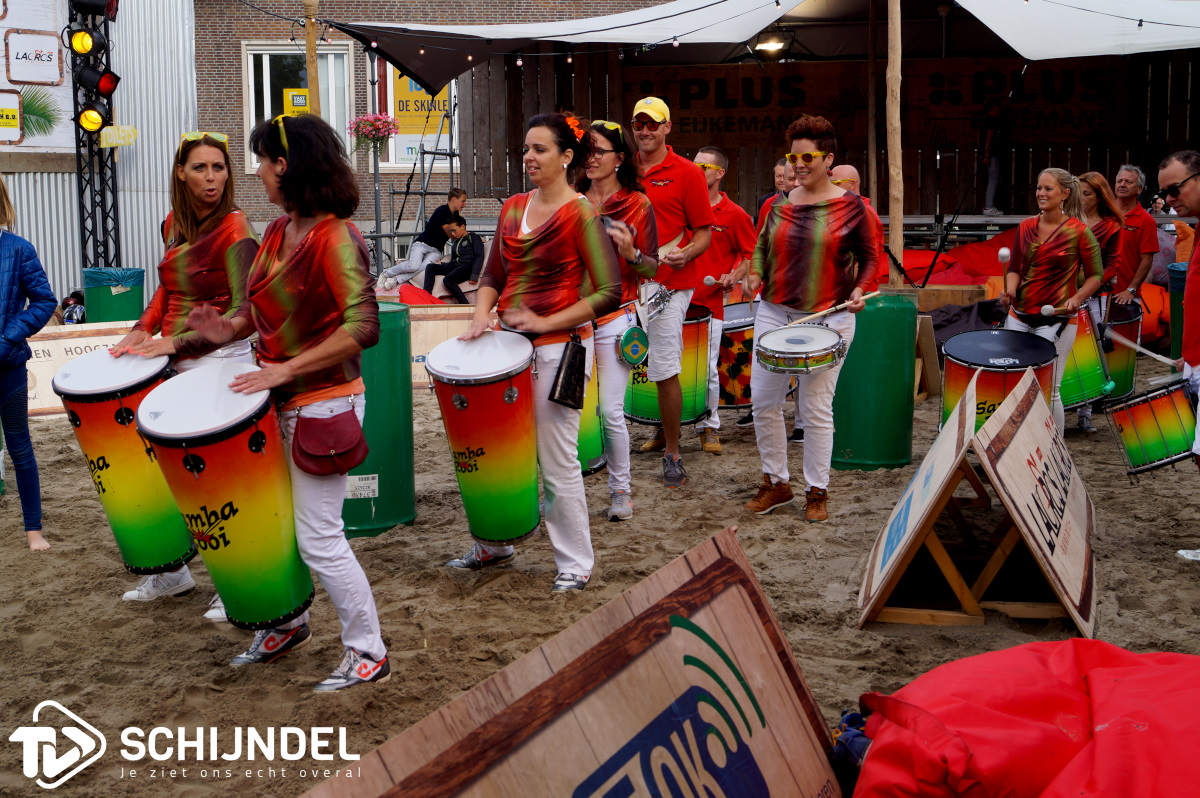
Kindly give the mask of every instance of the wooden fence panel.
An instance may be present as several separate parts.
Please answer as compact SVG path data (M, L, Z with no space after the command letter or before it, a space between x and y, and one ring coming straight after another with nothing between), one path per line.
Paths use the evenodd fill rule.
M457 86L458 98L458 125L461 180L461 186L469 196L477 196L474 167L475 163L474 127L473 122L475 117L473 97L473 71L468 71L459 77Z
M523 139L525 118L522 91L524 79L523 69L516 66L516 56L509 55L504 58L505 74L506 110L506 144L503 160L507 170L507 194L510 196L521 191L523 186L523 173L520 167L519 153Z
M505 56L500 56L489 59L489 103L490 117L486 120L490 133L492 178L488 196L502 197L507 195L508 189L509 153L510 153L506 91Z
M572 74L572 94L570 100L563 105L574 112L579 115L590 119L591 97L591 75L588 45L584 44L579 46L571 56L571 62L568 67Z
M490 97L488 89L488 67L486 62L477 66L472 70L473 76L472 86L474 118L470 121L474 129L475 153L475 195L481 197L490 197L493 184L491 166L490 139L488 121L490 114Z

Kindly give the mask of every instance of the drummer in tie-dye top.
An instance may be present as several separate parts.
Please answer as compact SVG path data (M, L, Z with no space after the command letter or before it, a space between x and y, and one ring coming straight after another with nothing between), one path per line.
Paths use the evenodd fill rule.
M746 284L751 296L762 286L762 301L755 318L754 343L765 333L804 316L848 302L846 309L824 316L819 322L838 332L847 346L854 337L854 315L865 307L862 297L877 268L878 255L873 220L859 197L831 183L829 177L837 145L835 129L825 118L804 115L792 123L785 136L790 149L786 156L794 171L796 186L766 209ZM793 501L787 454L787 441L783 410L792 376L755 367L751 374L754 423L764 477L757 496L744 507L760 515ZM815 373L795 376L805 427L803 459L806 487L806 521L815 522L828 519L826 504L833 445L832 401L841 367L840 359L834 367Z
M243 339L221 347L205 341L200 334L186 327L190 310L205 303L230 319L245 303L247 274L258 250L258 241L243 213L237 209L227 138L223 133L198 131L183 134L170 171L171 209L161 227L165 250L158 267L159 285L132 331L110 350L114 356L170 356L177 372L225 361L254 362L249 342ZM143 577L135 589L125 592L124 601L150 601L165 596L178 596L195 588L195 582L186 564L173 571ZM227 619L220 597L215 595L204 617L217 623ZM151 337L161 331L162 338Z
M558 573L551 590L556 593L584 589L594 564L587 505L577 451L581 412L548 399L567 342L574 333L586 348L585 382L590 376L593 359L592 320L617 308L621 298L621 277L614 248L594 207L572 187L578 171L584 168L593 150L586 124L574 116L543 114L529 120L523 153L523 167L536 188L527 194L516 194L504 204L491 251L480 282L474 319L462 341L480 337L489 327L491 310L497 306L504 324L533 338L537 373L534 401L537 453L545 492L544 517ZM462 556L449 561L449 566L476 570L506 562L514 556L512 547L475 544Z
M1100 248L1093 233L1081 219L1084 215L1078 180L1064 169L1048 168L1039 173L1035 195L1040 215L1023 220L1018 228L1006 277L1006 289L1000 296L1001 303L1010 307L1004 328L1035 334L1055 344L1057 353L1052 394L1052 412L1060 434L1065 430L1064 412L1059 389L1068 356L1073 346L1077 329L1077 310L1100 286L1103 273ZM1053 310L1048 316L1041 313L1045 307Z

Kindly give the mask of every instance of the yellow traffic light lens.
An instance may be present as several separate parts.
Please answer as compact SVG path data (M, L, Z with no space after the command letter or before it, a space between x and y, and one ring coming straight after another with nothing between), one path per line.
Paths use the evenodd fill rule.
M82 55L86 55L91 53L95 43L91 32L84 30L79 30L70 35L70 46L75 53Z
M98 132L104 125L104 118L96 109L88 108L83 111L79 118L79 123L82 128L89 132Z

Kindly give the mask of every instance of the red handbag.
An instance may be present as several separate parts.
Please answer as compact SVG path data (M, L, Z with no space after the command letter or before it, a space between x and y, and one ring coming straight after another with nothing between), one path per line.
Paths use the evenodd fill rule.
M296 465L303 471L315 475L347 474L349 470L363 463L370 451L356 414L352 410L329 417L314 417L298 416L293 436L292 454Z

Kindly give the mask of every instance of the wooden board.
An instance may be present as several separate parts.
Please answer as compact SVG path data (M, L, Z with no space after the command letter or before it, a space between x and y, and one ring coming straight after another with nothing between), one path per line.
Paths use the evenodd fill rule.
M917 315L917 347L918 355L921 360L925 381L923 389L928 391L930 396L941 396L941 374L933 322L931 317L927 315Z
M1094 557L1091 545L1095 514L1093 504L1053 419L1032 370L1027 370L1023 378L976 435L972 445L1018 532L1031 551L1040 568L1083 635L1093 637L1097 599L1094 583Z
M736 539L736 529L726 529L378 749L376 754L384 767L374 774L393 783L381 792L378 777L370 785L327 782L310 791L309 796L483 796L544 795L601 798L617 795L787 795L828 798L841 794L827 760L831 739L789 646Z
M52 390L52 379L59 369L75 358L101 347L109 347L115 344L132 329L132 322L113 322L48 326L27 340L34 356L27 362L28 378L29 412L30 416L60 414L65 412L59 398Z
M918 291L918 313L926 313L946 305L968 306L986 299L986 288L981 285L930 285Z

